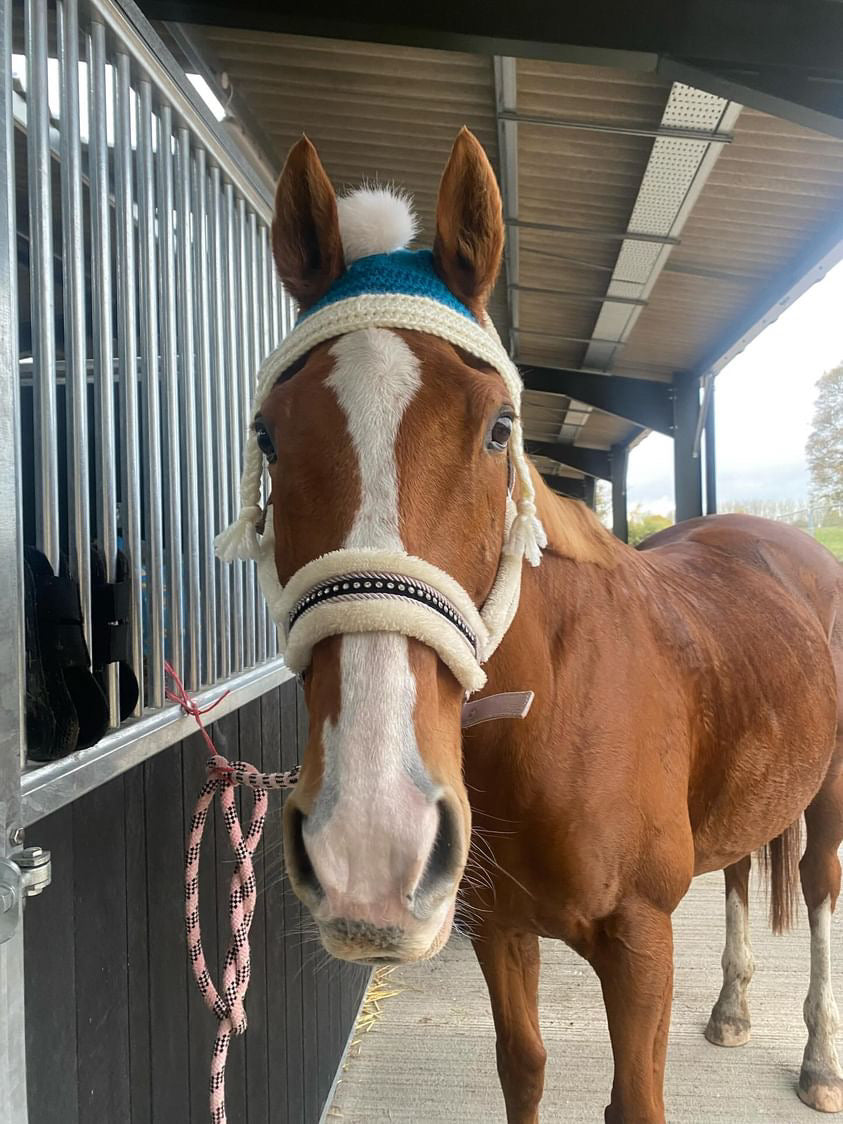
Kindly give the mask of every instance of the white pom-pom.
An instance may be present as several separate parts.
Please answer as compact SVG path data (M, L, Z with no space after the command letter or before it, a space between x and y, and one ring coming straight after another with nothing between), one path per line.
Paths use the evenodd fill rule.
M364 257L406 248L416 235L418 223L413 211L410 197L396 189L377 187L360 187L337 200L339 222L346 266Z

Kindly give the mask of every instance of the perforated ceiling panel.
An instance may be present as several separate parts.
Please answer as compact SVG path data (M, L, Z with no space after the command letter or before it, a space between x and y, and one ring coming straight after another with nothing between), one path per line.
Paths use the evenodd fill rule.
M720 141L709 142L704 135L716 137L731 128L740 108L722 99L676 82L672 87L661 121L661 129L693 130L703 134L700 140L660 135L655 139L628 224L629 232L662 238L677 238L692 204L720 151ZM595 323L594 340L586 350L584 365L610 371L615 356L631 331L670 253L671 245L627 239L622 244L606 294L607 298ZM635 305L613 302L612 298L642 302Z

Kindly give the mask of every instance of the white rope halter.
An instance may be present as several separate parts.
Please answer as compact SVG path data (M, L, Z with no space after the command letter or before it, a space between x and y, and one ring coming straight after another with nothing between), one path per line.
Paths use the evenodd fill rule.
M442 569L404 552L337 550L307 563L281 588L275 563L272 519L257 533L265 518L261 502L262 455L252 425L247 433L240 489L241 510L238 519L214 540L221 560L255 559L263 595L279 628L282 651L290 669L299 673L307 668L313 646L328 636L354 632L392 631L413 637L435 649L469 694L480 689L487 679L481 667L496 649L510 625L518 605L523 559L537 567L547 538L536 514L534 488L523 446L523 434L519 414L522 389L521 378L488 319L482 324L430 297L400 293L364 292L329 303L302 318L280 346L265 360L258 374L252 419L282 374L320 342L369 327L415 330L442 338L493 367L503 379L515 410L509 450L515 476L514 497L508 497L504 540L495 582L483 606L478 608L464 588Z

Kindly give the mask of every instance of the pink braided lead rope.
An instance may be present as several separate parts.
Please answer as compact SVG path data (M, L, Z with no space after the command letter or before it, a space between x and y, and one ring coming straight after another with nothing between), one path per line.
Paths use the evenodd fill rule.
M218 753L201 717L219 704L228 692L203 709L197 705L170 664L165 662L165 668L176 689L166 691L169 699L179 704L184 712L195 719L209 752L208 769L209 775L198 796L191 824L185 859L185 919L189 961L199 990L206 1004L219 1021L211 1061L210 1084L210 1113L212 1124L226 1124L225 1091L225 1071L231 1036L245 1033L247 1023L244 1002L250 976L249 934L256 902L257 885L252 858L261 839L267 808L267 790L292 788L298 780L300 768L278 773L263 773L244 761L230 762ZM202 942L199 905L199 868L202 838L209 810L217 793L219 797L224 821L236 862L230 885L228 905L231 935L223 963L221 993L215 986L206 963ZM255 791L250 821L244 835L235 804L234 790L237 785L246 785Z

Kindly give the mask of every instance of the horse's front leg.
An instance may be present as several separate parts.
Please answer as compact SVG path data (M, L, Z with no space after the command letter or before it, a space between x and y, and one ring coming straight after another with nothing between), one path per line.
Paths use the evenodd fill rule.
M546 1053L540 1033L538 1017L538 988L540 964L539 942L535 935L496 929L488 926L474 941L474 948L488 987L497 1037L497 1065L506 1107L508 1124L537 1124L538 1108L543 1090Z
M589 958L600 979L607 1015L614 1058L614 1077L611 1101L605 1112L605 1124L665 1124L663 1085L673 981L673 942L670 916L644 902L624 902L614 914L599 923Z

